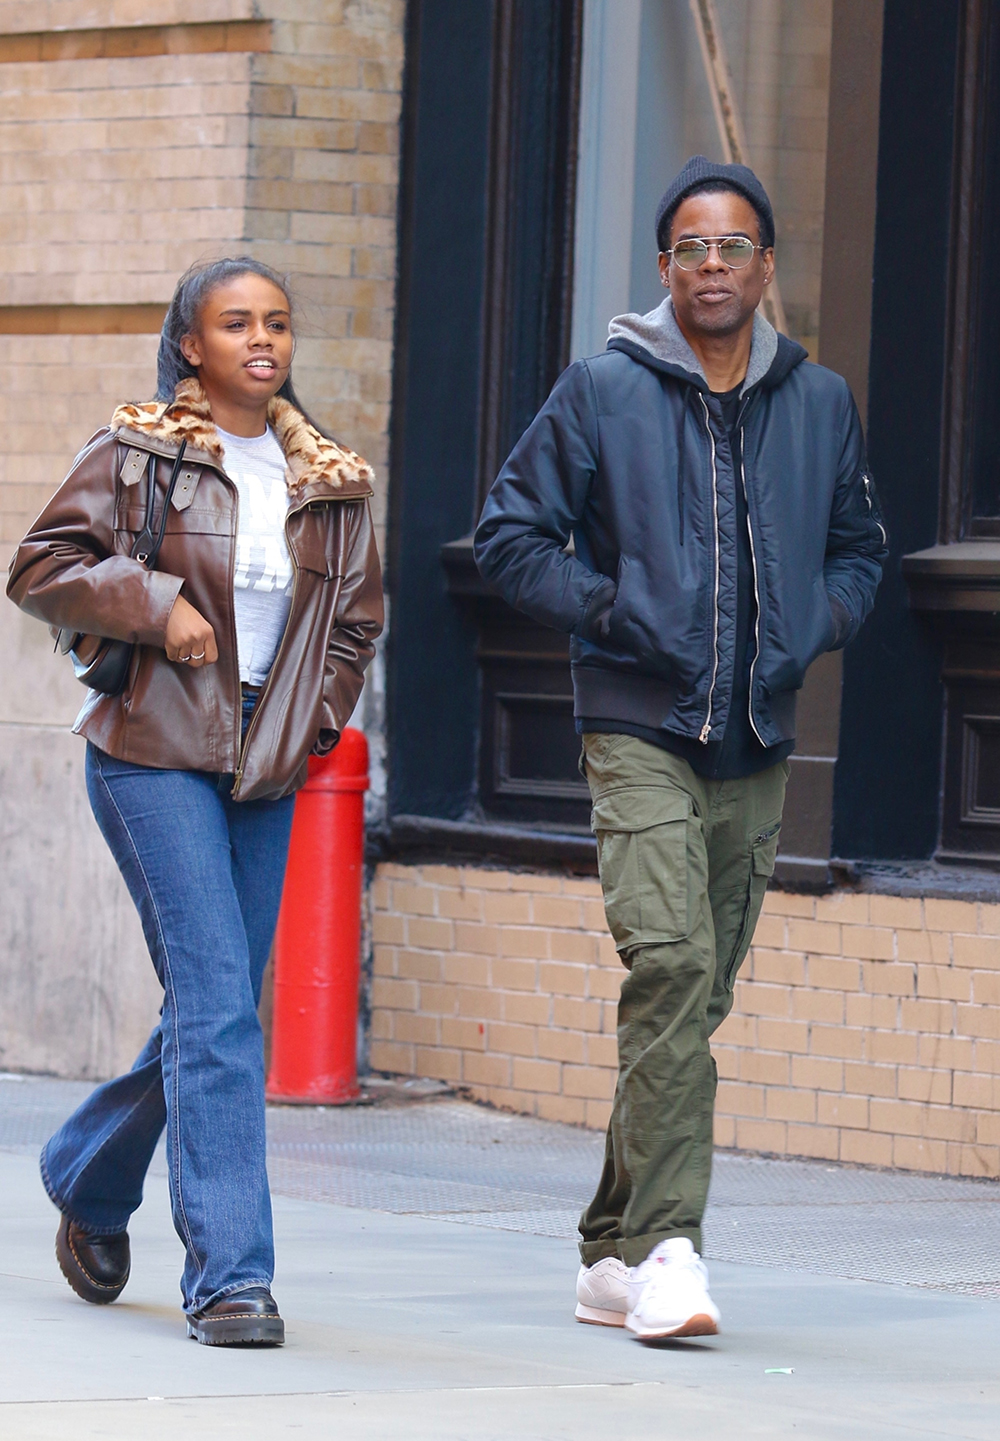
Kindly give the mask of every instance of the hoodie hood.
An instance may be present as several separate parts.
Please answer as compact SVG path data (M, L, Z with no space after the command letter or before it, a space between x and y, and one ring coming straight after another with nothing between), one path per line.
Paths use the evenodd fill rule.
M610 322L608 348L622 351L638 361L666 371L706 392L710 389L700 363L677 323L672 301L669 294L658 307L645 315L627 313L615 318ZM754 315L750 357L747 374L740 390L741 397L762 382L769 388L780 383L808 354L802 346L777 332L758 310Z

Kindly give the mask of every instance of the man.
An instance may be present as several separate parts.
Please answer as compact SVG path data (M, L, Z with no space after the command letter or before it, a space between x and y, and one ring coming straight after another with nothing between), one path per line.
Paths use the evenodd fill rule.
M627 1327L642 1340L716 1333L719 1317L698 1252L710 1173L716 1071L708 1039L731 1009L735 976L746 955L774 864L794 733L796 694L812 659L853 639L872 605L886 551L857 411L846 384L765 322L757 308L774 272L772 208L753 171L696 157L689 161L661 200L656 219L660 275L670 294L655 311L614 319L605 354L570 365L508 459L487 499L475 542L481 574L510 604L542 623L570 633L575 712L590 789L607 919L625 967L618 1022L620 1072L598 1192L582 1216L577 1316L583 1322Z

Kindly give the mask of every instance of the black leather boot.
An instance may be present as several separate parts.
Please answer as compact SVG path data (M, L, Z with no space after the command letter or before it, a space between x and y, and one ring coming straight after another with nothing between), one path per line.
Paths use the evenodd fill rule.
M222 1346L226 1345L281 1346L284 1342L284 1324L269 1290L263 1286L249 1288L230 1295L198 1313L188 1316L187 1334L201 1344Z
M117 1299L128 1281L130 1272L130 1246L127 1231L104 1237L90 1235L82 1231L67 1216L63 1215L56 1237L56 1253L59 1266L72 1289L83 1299L94 1304L107 1304Z

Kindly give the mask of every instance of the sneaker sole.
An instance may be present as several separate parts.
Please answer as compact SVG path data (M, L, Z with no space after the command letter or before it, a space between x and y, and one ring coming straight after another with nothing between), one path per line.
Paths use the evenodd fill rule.
M633 1321L631 1317L625 1318L625 1327L640 1340L648 1340L718 1335L718 1322L706 1313L699 1313L689 1318L678 1326L669 1328L655 1327L645 1327Z
M581 1302L577 1304L574 1315L578 1321L587 1324L622 1328L625 1324L625 1313L588 1306Z
M211 1346L243 1346L276 1347L284 1344L284 1321L279 1317L228 1317L216 1320L189 1318L187 1324L187 1335L201 1344Z

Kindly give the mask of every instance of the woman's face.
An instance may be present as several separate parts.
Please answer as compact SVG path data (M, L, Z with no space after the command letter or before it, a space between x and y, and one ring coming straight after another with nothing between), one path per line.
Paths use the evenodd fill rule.
M263 277L248 272L214 288L202 302L196 329L179 342L184 356L196 371L210 401L221 401L230 406L256 410L265 405L284 383L290 368L294 347L288 298L281 289Z

